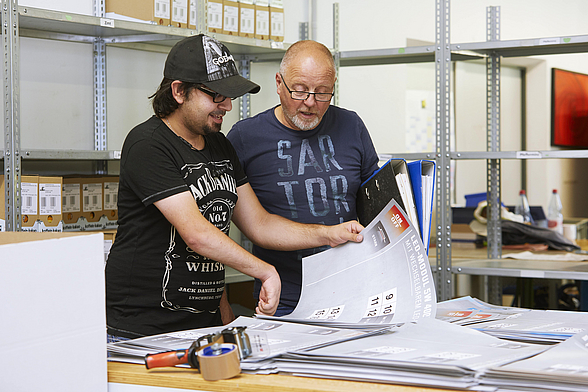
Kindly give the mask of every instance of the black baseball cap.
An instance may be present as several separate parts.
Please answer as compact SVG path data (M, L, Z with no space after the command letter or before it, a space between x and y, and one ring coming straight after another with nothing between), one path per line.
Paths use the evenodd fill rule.
M239 73L233 57L229 50L219 41L203 34L194 36L183 39L173 46L166 59L164 70L164 77L170 79L193 83L200 83L220 94L230 98L235 98L248 93L256 93L260 91L260 86L243 77Z

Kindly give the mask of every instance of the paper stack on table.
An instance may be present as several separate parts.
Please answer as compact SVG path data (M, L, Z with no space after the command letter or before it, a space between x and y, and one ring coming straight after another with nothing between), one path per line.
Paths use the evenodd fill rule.
M536 356L509 364L491 369L485 372L481 379L481 385L499 386L504 389L513 390L525 390L538 392L545 391L588 391L588 334L580 333Z
M435 319L423 319L416 323L408 323L387 333L346 342L317 349L301 350L297 353L286 354L278 358L274 362L280 371L299 375L408 384L426 386L450 387L463 389L478 385L477 377L479 373L491 367L530 357L546 350L546 346L506 342L483 333Z
M437 318L454 323L472 328L503 339L543 344L554 344L562 342L578 333L588 332L588 313L548 310L527 309L511 307L500 307L488 304L470 297L466 297L455 300L444 301L437 306Z

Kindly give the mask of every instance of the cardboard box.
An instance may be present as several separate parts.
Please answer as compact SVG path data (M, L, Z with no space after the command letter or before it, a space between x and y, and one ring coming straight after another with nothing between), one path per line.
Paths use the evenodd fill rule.
M39 217L38 202L38 176L34 175L25 175L21 177L21 225L22 231L37 231L36 224ZM5 222L6 218L5 213L5 206L6 202L5 197L5 186L4 175L0 175L0 218L2 221L2 231L5 231Z
M77 177L63 177L62 182L62 218L65 225L74 225L78 223L79 219L82 215L81 206L81 197L82 193L81 188L81 178ZM71 227L72 230L81 229L81 227Z
M257 0L255 4L255 38L259 39L268 40L270 32L269 7L269 2L266 0Z
M118 208L117 204L118 200L119 176L108 176L102 178L103 188L103 214L107 221L107 227L109 222L116 226L118 218Z
M270 34L269 39L275 41L280 42L284 42L284 9L281 0L279 1L271 0L269 9L270 17Z
M175 27L184 28L188 28L188 0L171 0L172 9L171 16L171 25Z
M6 232L0 234L0 294L4 300L0 302L0 312L3 322L0 337L0 366L2 370L1 391L53 391L68 392L91 391L107 391L106 332L103 233L86 234L80 233L36 233Z
M53 177L39 176L38 180L39 188L39 218L44 227L40 231L56 231L54 230L62 231L62 177Z
M144 21L148 21L165 26L170 25L170 8L171 4L170 0L105 0L105 12L107 17L116 18L123 17L131 19L136 19Z
M85 227L90 230L95 229L102 229L102 226L88 225L88 223L97 223L103 214L103 185L101 176L87 176L80 178L81 190L81 216L84 217L87 222Z
M239 36L250 38L255 38L255 6L253 0L241 0L239 3Z
M208 0L208 31L212 33L223 33L223 0Z
M239 32L239 2L232 0L223 0L223 34L237 36Z
M190 29L199 30L198 25L199 10L198 9L198 0L189 0L188 3L188 28Z

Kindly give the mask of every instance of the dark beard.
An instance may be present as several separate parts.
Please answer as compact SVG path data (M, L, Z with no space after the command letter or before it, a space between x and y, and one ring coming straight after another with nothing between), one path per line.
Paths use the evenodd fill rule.
M207 124L203 126L202 131L203 131L203 135L206 135L219 132L221 129L221 125L223 124L216 124L215 122L214 127L212 127Z

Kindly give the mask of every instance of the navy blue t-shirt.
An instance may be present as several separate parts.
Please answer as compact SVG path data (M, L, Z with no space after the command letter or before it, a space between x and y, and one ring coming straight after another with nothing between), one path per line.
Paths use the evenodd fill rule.
M334 106L330 106L319 125L314 129L306 131L293 130L281 124L276 117L273 108L235 124L227 136L234 147L251 185L262 205L269 212L297 222L332 225L356 219L356 197L360 184L378 168L378 158L368 131L359 116L354 112ZM297 304L301 288L301 258L317 252L313 249L290 252L274 251L254 246L254 255L275 266L282 280L281 304L292 306ZM256 297L261 286L256 282Z

